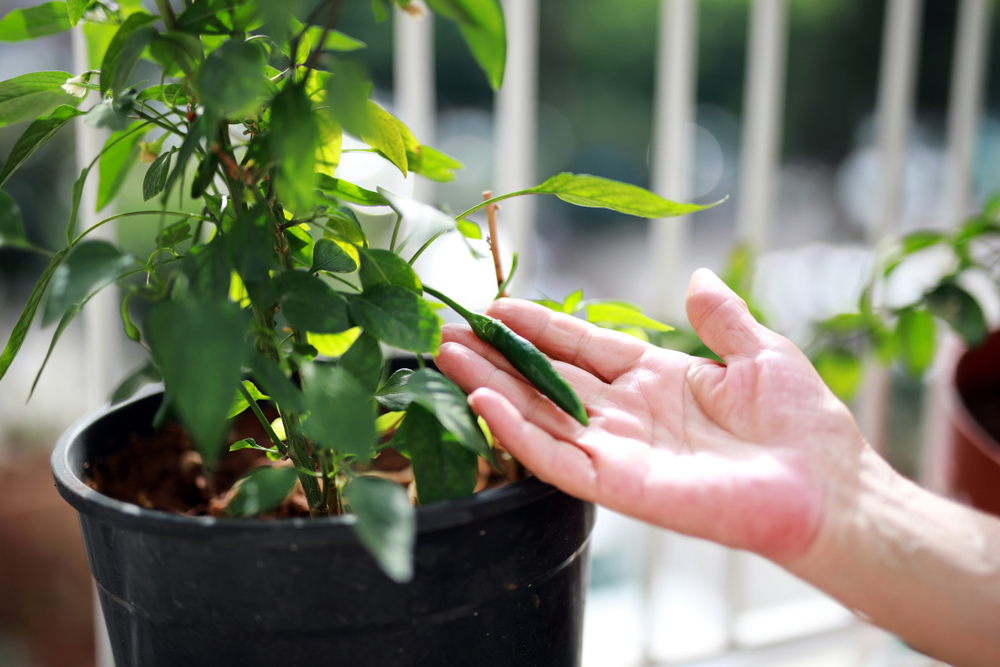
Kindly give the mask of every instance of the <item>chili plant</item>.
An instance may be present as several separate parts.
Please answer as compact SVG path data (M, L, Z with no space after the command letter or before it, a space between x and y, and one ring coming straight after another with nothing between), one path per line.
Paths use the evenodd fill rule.
M514 196L553 195L579 206L608 208L629 215L658 218L693 212L703 207L671 202L635 186L586 175L557 174L536 187L495 197L456 216L384 189L368 190L337 176L345 133L357 138L401 172L449 182L461 163L421 142L391 113L371 99L372 81L352 52L366 45L335 29L344 0L156 0L156 15L135 0L67 0L12 11L0 20L0 41L18 41L83 28L95 69L81 73L37 72L0 82L0 126L30 121L0 169L0 188L27 159L75 118L110 133L98 157L83 169L72 189L72 209L65 223L65 246L54 251L29 242L16 203L0 190L0 244L50 257L0 358L0 378L9 369L39 308L43 325L55 324L52 346L92 296L111 284L122 289L121 318L127 336L149 350L149 359L124 380L112 400L122 401L144 383L163 380L165 393L155 423L175 416L187 430L209 478L225 451L230 418L250 408L268 432L269 442L240 441L231 447L263 449L273 461L243 478L227 509L235 516L271 510L300 483L313 516L351 512L357 535L390 577L403 582L412 575L413 509L405 488L367 473L366 465L388 445L410 458L421 505L473 493L480 457L494 462L492 446L458 386L422 365L441 342L440 321L424 295L435 295L458 310L544 393L585 423L584 407L542 354L500 324L468 312L423 284L411 265L421 252L443 234L483 235L473 215L494 202ZM474 57L495 89L503 80L506 43L502 9L496 0L426 0L430 10L457 23ZM85 182L96 178L99 211L119 197L128 171L146 162L140 193L149 209L112 215L82 230L77 224ZM139 215L159 219L153 254L137 259L91 233L113 219L125 224ZM390 207L397 217L389 248L371 247L355 212L363 207ZM662 328L631 307L594 301L591 308L606 325ZM413 353L421 369L386 376L385 348ZM395 5L415 14L408 0L373 0L375 17L382 22ZM135 76L141 60L158 66L158 78L141 83ZM143 323L132 320L134 299L150 301ZM258 402L275 405L281 424L268 422ZM84 110L82 100L92 90L99 100Z

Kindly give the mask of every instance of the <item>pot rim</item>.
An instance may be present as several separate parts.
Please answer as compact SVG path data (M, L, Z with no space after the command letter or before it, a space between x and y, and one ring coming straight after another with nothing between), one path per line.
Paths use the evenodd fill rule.
M101 494L85 484L70 462L70 453L80 445L82 434L98 421L128 406L162 392L163 384L153 384L142 388L128 399L112 406L110 402L79 420L60 437L51 455L50 463L57 488L61 496L79 512L107 523L146 533L167 534L198 539L209 537L258 537L264 534L277 536L289 533L288 538L297 540L321 533L324 540L355 541L352 528L354 515L332 517L279 519L225 518L206 516L185 516L160 510L148 509ZM417 534L447 529L478 521L524 505L559 491L555 488L533 476L502 487L488 490L463 498L416 508Z

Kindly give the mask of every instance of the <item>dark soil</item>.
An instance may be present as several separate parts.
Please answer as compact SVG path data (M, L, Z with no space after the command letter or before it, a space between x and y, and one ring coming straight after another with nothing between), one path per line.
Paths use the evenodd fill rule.
M291 465L290 461L271 462L262 451L246 449L225 453L212 480L206 475L201 458L181 426L170 422L154 437L141 438L133 433L127 445L117 454L87 465L86 484L106 496L145 507L191 516L205 515L225 516L227 506L235 491L235 483L254 468L263 465ZM412 473L408 459L389 447L376 456L369 472L398 483L408 489L412 503L417 504ZM496 452L501 469L494 468L481 459L476 491L502 486L525 476L525 470L498 445ZM268 436L250 410L235 419L228 440L230 444L248 436L259 443L268 443ZM262 518L309 517L308 505L301 486L297 486L278 509ZM278 414L265 412L270 420Z

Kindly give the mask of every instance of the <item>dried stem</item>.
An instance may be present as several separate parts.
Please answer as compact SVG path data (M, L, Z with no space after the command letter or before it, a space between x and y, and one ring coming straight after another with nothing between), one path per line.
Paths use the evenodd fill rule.
M504 286L505 281L504 278L500 254L496 220L496 211L499 206L495 203L487 203L486 208L489 232L489 237L488 239L491 250L495 268L498 289L500 292L499 297L503 298L507 296ZM492 197L492 191L488 190L483 192L484 201L489 201Z

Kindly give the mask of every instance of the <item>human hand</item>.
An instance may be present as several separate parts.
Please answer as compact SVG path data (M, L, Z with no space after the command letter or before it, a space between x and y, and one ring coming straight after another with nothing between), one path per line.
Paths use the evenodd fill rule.
M756 323L744 303L710 271L702 269L693 275L687 297L687 314L701 340L724 360L726 365L653 346L625 334L606 330L529 302L507 299L494 302L487 311L547 354L587 407L591 424L584 428L532 388L493 348L481 342L466 325L446 325L437 366L470 394L472 408L485 418L494 434L533 474L571 494L662 527L755 552L787 565L805 555L815 540L831 504L840 502L842 486L852 484L867 446L847 408L831 394L806 357L791 342Z

